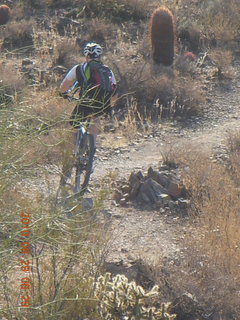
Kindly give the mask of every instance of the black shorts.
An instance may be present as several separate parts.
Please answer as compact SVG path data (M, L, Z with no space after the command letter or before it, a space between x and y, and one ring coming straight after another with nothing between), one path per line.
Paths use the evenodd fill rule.
M111 104L109 99L107 102L103 102L91 101L87 100L89 101L81 101L81 103L75 106L70 118L70 125L76 128L80 126L81 122L82 122L86 121L88 117L94 115L94 116L109 115L111 114Z

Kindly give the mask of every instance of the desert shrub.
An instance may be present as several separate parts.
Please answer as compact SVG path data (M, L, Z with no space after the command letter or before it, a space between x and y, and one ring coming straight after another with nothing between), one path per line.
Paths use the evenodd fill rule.
M96 221L96 217L102 202L102 197L96 196L93 206L88 207L79 199L72 199L61 206L56 206L54 199L55 187L52 180L53 174L51 167L46 168L46 163L39 166L39 153L31 156L31 146L38 143L42 133L26 125L29 116L25 109L20 109L13 111L6 109L0 110L0 166L1 242L0 283L1 307L0 314L2 318L10 319L16 317L20 319L45 319L50 317L54 319L73 319L79 317L91 317L96 318L96 301L93 297L93 288L88 279L99 276L99 268L104 255L104 243L102 235L102 227L105 221L101 219L101 224ZM29 225L30 235L25 236L19 233L25 225L21 224L22 212L31 214ZM31 295L31 307L27 309L20 309L22 296ZM20 252L22 240L30 244L24 254ZM21 263L21 259L30 264L30 269ZM21 279L27 282L21 286ZM46 184L46 189L42 188L42 184Z
M191 77L175 77L175 99L172 101L174 102L172 107L174 116L179 116L184 118L195 115L199 115L203 112L202 107L205 100L203 93L203 89L201 87L201 83Z
M79 49L75 42L71 40L67 39L63 39L57 43L55 49L54 61L52 62L55 64L62 65L68 68L72 67L75 64L79 63L79 55L80 57Z
M62 0L44 0L40 2L41 1L35 0L19 0L19 4L24 8L24 11L29 12L29 9L34 9L53 8L68 8L70 7L78 4L78 1L76 0L70 0L66 1Z
M45 0L43 1L45 6L52 8L58 8L71 7L73 6L78 5L78 1L74 0L70 0L66 1L62 0Z
M2 49L6 49L11 51L11 50L24 48L30 50L32 50L34 46L34 40L33 36L34 22L31 20L27 20L23 19L23 20L15 22L12 23L8 25L4 31L4 39L2 45Z
M207 2L203 4L207 10L207 15L202 22L205 27L207 26L206 32L213 33L217 42L220 46L229 41L236 39L239 35L240 26L238 17L239 11L239 4L237 0L231 0L227 3L222 0L218 0L213 2L207 3Z
M168 66L173 64L174 54L175 29L173 16L170 10L166 8L162 7L155 10L152 15L151 19L150 28L151 37L152 51L152 55L154 63L158 64L162 64Z
M202 108L201 107L204 100L202 93L201 84L196 80L191 77L186 77L175 74L173 70L170 68L162 66L154 66L154 73L152 70L152 66L148 63L144 62L140 60L140 61L128 65L124 64L118 63L118 67L120 74L120 92L123 88L123 94L126 93L128 97L134 97L137 103L137 112L144 118L149 117L156 120L166 117L170 118L177 117L181 117L183 118L202 113ZM136 114L138 118L140 117Z
M237 47L237 40L239 36L239 21L238 17L239 13L239 5L238 0L230 0L228 3L223 0L209 1L203 1L196 6L189 5L189 1L185 0L180 2L175 9L177 18L178 34L183 43L188 48L186 49L197 53L210 48L219 47L232 50L234 51Z
M180 40L182 47L183 50L192 52L197 53L200 51L202 45L201 34L200 30L195 26L191 25L187 26L185 26L178 30L178 39Z
M25 15L24 9L23 2L22 4L19 0L19 2L15 3L13 7L11 9L11 19L12 23L14 20L15 22L21 20L25 19L26 17L26 13Z
M240 132L237 130L232 130L228 132L226 142L228 153L231 154L240 151Z
M176 142L176 147L171 148L170 158L178 165L187 190L191 205L189 209L190 219L186 226L187 232L181 254L177 259L177 264L173 261L168 273L163 273L166 282L174 292L174 296L181 296L187 292L192 298L178 310L174 309L180 319L188 319L202 315L209 309L213 315L221 314L223 319L238 319L239 306L237 302L238 298L239 274L236 267L239 263L240 253L238 248L239 236L237 229L239 222L239 193L236 182L232 178L226 167L210 160L206 145L191 145L187 142L180 145ZM231 135L233 150L238 144L238 140ZM171 301L174 297L170 294L169 298Z
M239 186L240 170L239 162L240 150L240 134L239 130L232 130L228 132L226 139L227 162L226 164L228 172L237 186Z
M32 235L25 239L31 244L31 249L28 253L24 255L24 259L30 261L31 271L23 273L15 271L19 254L16 250L21 240L19 236L13 235L19 233L19 224L15 224L14 230L8 230L8 234L15 240L15 243L8 241L1 242L1 249L7 246L9 254L5 254L0 266L1 278L6 277L12 278L17 276L19 280L19 284L6 281L4 289L1 285L1 293L4 293L6 299L1 299L1 303L2 307L0 313L2 317L16 316L20 319L42 319L50 316L54 319L73 319L79 317L95 317L97 304L93 294L93 286L89 279L95 278L99 271L101 257L100 248L103 248L99 241L95 246L96 242L100 235L100 230L93 218L94 211L83 209L81 203L71 203L74 208L71 217L66 217L63 209L52 206L50 201L45 198L44 203L40 199L40 195L32 195L31 204L29 199L19 201L15 194L15 201L17 201L19 208L14 212L5 217L5 224L17 219L21 220L20 214L23 212L30 214L31 224L29 227ZM28 294L31 298L31 306L26 312L15 307L22 304L19 297L19 290L23 294ZM30 278L30 286L29 290L21 290L20 281L24 276ZM14 249L12 256L9 252ZM72 209L71 205L68 209Z
M189 213L191 217L190 222L187 227L188 231L184 243L183 255L178 264L174 268L174 262L169 272L170 276L167 280L174 288L176 295L180 295L185 292L189 292L195 296L199 309L203 314L205 310L210 310L218 312L222 315L223 319L238 319L239 307L238 301L239 272L238 267L240 260L240 253L238 244L240 240L238 229L239 221L239 191L235 182L224 166L210 160L205 146L201 145L194 145L184 144L176 148L175 157L175 161L181 169L182 175L188 194L191 204L189 208ZM183 318L187 318L186 314Z
M22 78L19 71L15 68L14 64L9 63L5 61L4 60L0 66L1 81L0 84L0 106L6 105L7 104L8 105L14 101L17 97L17 96L21 94L24 89L26 85L25 81Z
M93 1L95 0L83 0L83 6L85 6L85 15L93 17L100 17L110 19L115 22L120 22L128 20L138 20L145 19L147 15L147 10L146 10L148 2L146 0L142 0L138 1L134 0L129 1L123 0L119 1L101 0Z
M133 319L157 319L161 320L174 319L176 315L171 315L168 311L168 304L163 304L157 308L151 305L151 298L156 298L159 294L157 285L148 292L146 292L141 286L137 286L135 282L129 282L127 278L123 275L118 275L112 278L108 272L105 276L101 276L97 279L95 293L96 296L99 300L99 313L103 319L115 320L124 318L128 320Z
M105 19L94 18L87 22L86 23L88 32L87 36L87 40L90 41L97 42L101 44L104 44L106 40L106 39L110 39L113 34L115 28L113 24L112 25L108 23L109 22Z
M194 77L195 74L199 73L199 69L197 68L197 64L198 62L196 56L191 52L186 52L183 54L178 56L175 60L174 66L175 68L179 73L179 75L184 76L188 76L190 75Z
M226 77L232 77L233 75L231 69L232 64L233 60L233 55L231 51L230 50L218 49L213 49L215 50L211 50L211 51L209 54L210 59L212 60L217 69L216 74L217 72L217 75L220 80Z

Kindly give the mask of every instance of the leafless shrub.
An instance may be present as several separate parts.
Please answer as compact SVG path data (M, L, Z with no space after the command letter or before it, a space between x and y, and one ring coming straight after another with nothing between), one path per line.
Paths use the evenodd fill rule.
M231 78L233 77L233 73L231 69L232 64L233 60L233 55L231 51L230 50L216 49L211 51L209 55L210 58L216 66L217 68L217 75L220 80L227 77L228 79L229 77Z
M79 56L80 56L78 47L74 41L67 39L63 39L58 43L57 44L55 49L54 64L62 65L68 68L72 67L75 64L79 63Z
M187 0L184 0L175 8L178 19L178 33L181 40L182 38L183 45L188 48L189 51L197 52L211 48L218 47L232 50L236 50L238 41L240 27L239 26L239 5L238 0L231 0L227 2L223 0L209 1L203 1L196 6ZM188 9L186 15L186 7Z
M240 158L240 134L239 130L232 130L230 131L229 131L226 138L227 154L228 155L227 168L230 175L235 183L237 187L239 187L240 171L239 156Z
M24 10L24 7L23 2L19 2L18 4L17 2L11 10L11 21L20 21L25 19L26 17Z
M103 18L107 18L115 22L119 22L133 19L134 20L140 20L146 18L148 3L146 0L139 0L141 1L132 0L128 1L124 0L119 1L113 0L115 1L105 0L85 0L82 5L85 6L85 13L91 17L101 16L99 17Z
M228 151L230 154L235 152L239 152L240 150L240 131L238 130L232 130L227 133L227 138L226 142Z
M121 73L123 73L120 84L120 90L122 85L125 92L136 99L138 106L138 112L144 116L142 117L149 117L156 120L162 117L187 117L192 115L201 113L201 107L204 100L203 98L201 86L198 81L191 77L177 76L171 68L160 66L154 66L154 69L149 63L141 61L122 66L124 65L119 62Z
M196 207L199 211L200 215L200 228L199 233L193 246L196 254L200 254L198 273L201 273L202 281L204 281L204 289L215 287L214 301L207 295L213 305L220 307L225 315L238 312L237 295L237 282L239 285L239 274L236 267L239 263L240 259L240 254L238 244L240 239L237 226L239 223L239 215L238 211L239 205L239 193L236 188L229 175L225 173L223 168L210 164L205 163L205 169L202 163L202 169L205 174L205 180L203 185L201 182L201 188L197 188L193 195L195 200ZM231 295L228 300L222 299L225 291L230 289ZM221 284L222 282L227 283L224 290ZM198 195L202 194L201 199ZM196 167L193 168L196 172Z
M24 48L30 50L32 50L34 46L34 42L33 35L34 24L33 20L27 20L23 19L23 20L15 22L12 23L8 25L4 31L4 40L2 45L2 49L6 49L11 51L11 50Z
M192 75L193 76L198 72L197 67L196 60L190 60L191 58L186 57L188 56L180 55L175 59L175 63L174 66L177 71L179 71L179 74L182 76ZM194 55L192 56L193 58L191 59L194 59Z
M17 96L21 94L24 89L26 85L25 81L24 81L19 72L20 71L16 69L15 65L10 62L2 61L0 68L1 79L0 84L0 105L6 103L6 102L10 102L17 98Z
M78 1L76 0L67 0L69 1L61 0L44 0L43 3L46 6L50 8L58 8L69 7L78 5Z
M240 220L239 213L239 191L234 180L224 166L218 164L211 161L203 146L195 145L190 145L186 143L171 150L171 159L174 159L181 171L181 175L187 190L191 205L189 208L190 219L186 226L187 232L185 238L181 255L176 262L168 263L168 272L163 274L167 283L168 287L172 289L167 293L171 295L174 291L174 296L180 296L187 292L191 294L195 297L195 306L198 306L202 315L207 310L221 314L223 319L238 319L239 310L238 297L239 296L238 289L240 283L238 266L240 262L240 251L239 246L240 236L238 230ZM187 319L187 314L182 317Z
M239 4L237 0L231 0L227 3L222 0L219 0L209 3L206 2L204 5L208 11L207 10L208 14L204 18L202 15L202 22L205 27L207 26L206 32L210 32L214 34L218 44L223 46L227 42L234 40L238 35L239 37L240 23L238 18L239 10Z
M88 40L91 41L97 42L103 44L110 35L112 35L114 27L114 25L110 25L107 21L108 20L97 19L99 18L93 18L87 23L88 33Z
M200 30L197 27L190 24L190 25L179 27L178 33L178 37L181 43L182 49L185 51L190 51L196 53L198 53L200 48L201 48L202 42Z

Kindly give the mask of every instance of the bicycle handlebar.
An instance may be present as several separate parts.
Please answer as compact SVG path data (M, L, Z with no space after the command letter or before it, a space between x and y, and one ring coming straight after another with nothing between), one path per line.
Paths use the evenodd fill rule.
M59 94L62 98L67 99L70 101L75 100L80 100L76 98L75 99L74 94L80 89L79 82L77 81L75 81L72 87L65 92L63 93L60 92ZM71 94L71 95L68 94L72 93Z

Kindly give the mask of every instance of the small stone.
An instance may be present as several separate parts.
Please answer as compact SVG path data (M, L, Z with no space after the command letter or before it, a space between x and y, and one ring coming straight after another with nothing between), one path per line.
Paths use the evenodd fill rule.
M162 203L163 204L165 205L168 204L171 199L169 195L167 194L161 194L159 195L158 196L158 201L159 199Z
M168 205L170 210L173 210L171 211L175 210L177 205L176 202L171 200L172 201L169 201Z
M92 209L93 207L93 199L91 198L84 198L82 202L82 206L83 210L86 210L87 211Z
M34 61L28 58L26 58L22 60L22 66L31 65L35 63Z
M169 170L169 167L167 165L161 164L159 170L161 171L165 171Z
M122 198L121 200L120 198L119 204L123 206L127 205L127 199L126 198Z
M122 190L124 194L128 194L130 191L130 187L128 185L124 185L122 188Z
M178 201L179 207L183 209L186 209L190 203L190 200L185 199L181 198L179 198Z
M122 199L123 195L122 192L118 191L120 190L115 190L114 194L113 195L113 200L116 200L114 201L118 202Z

